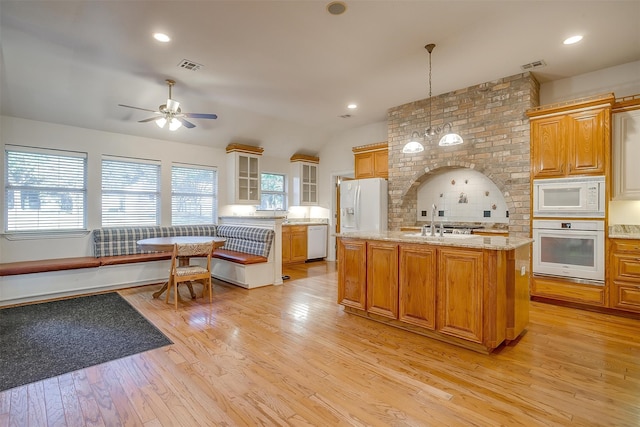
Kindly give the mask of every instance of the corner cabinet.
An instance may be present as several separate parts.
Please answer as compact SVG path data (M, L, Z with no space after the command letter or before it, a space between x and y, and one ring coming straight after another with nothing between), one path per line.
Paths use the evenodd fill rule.
M382 142L353 148L354 158L355 179L370 178L383 178L388 179L388 146L387 142Z
M311 206L318 205L318 169L319 157L296 154L290 158L291 164L291 187L292 197L291 206Z
M640 94L620 100L613 107L613 163L612 167L613 185L613 200L640 200L640 169L637 164L640 154Z
M227 154L228 184L229 204L236 204L258 205L261 203L260 194L260 186L261 176L260 159L262 155L263 149L259 147L250 146L239 144L229 144L226 149Z
M531 165L533 178L552 178L587 175L607 175L609 170L610 134L611 110L615 99L613 93L571 102L539 107L526 112L530 119L531 135Z

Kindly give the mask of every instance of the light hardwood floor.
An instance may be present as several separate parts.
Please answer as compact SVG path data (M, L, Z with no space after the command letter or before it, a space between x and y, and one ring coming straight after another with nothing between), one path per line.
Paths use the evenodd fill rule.
M480 354L344 313L336 301L336 264L319 262L286 268L284 272L292 277L281 286L246 290L219 282L214 285L214 304L200 298L188 301L177 310L150 296L160 285L125 290L119 292L172 340L175 344L0 393L0 426L77 426L88 425L173 426L270 425L323 426L343 425L404 426L519 426L640 426L640 321L532 302L529 330L517 343L500 348L491 355Z

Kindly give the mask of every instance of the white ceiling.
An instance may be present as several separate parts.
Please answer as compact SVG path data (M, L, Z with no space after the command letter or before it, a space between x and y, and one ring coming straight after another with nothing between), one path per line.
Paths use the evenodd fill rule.
M132 135L224 148L230 141L264 146L265 154L285 158L296 152L315 154L333 133L384 120L388 108L428 97L428 54L423 45L436 43L432 56L433 96L519 73L523 64L543 59L549 65L533 72L542 83L640 60L640 1L518 1L406 1L392 0L382 1L346 0L347 11L341 16L330 15L325 8L329 1L301 0L297 1L243 0L224 1L68 0L0 0L1 83L0 112L4 115ZM198 127L170 132L151 123L137 123L152 114L117 106L121 103L151 109L165 103L168 92L165 78L177 80L172 95L186 112L217 113L218 120L192 119ZM184 58L204 65L198 72L177 67ZM150 36L157 30L169 34L173 41L162 45ZM584 34L583 42L565 47L561 40L574 34ZM351 113L345 105L355 101L360 107Z

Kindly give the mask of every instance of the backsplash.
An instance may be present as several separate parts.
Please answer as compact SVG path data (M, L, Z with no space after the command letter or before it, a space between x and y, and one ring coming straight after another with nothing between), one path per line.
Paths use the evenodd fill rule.
M487 224L508 223L509 219L505 200L497 186L492 181L482 174L472 169L464 168L445 171L431 177L420 186L417 191L417 222L430 221L432 206L436 206L436 220L451 223L469 222Z
M418 219L418 195L418 190L425 182L445 172L466 168L480 173L495 184L506 205L501 205L499 199L495 199L496 209L487 209L483 201L474 206L475 195L467 194L462 196L464 206L465 195L469 212L466 207L461 209L475 217L481 208L483 217L486 210L490 210L491 218L498 219L498 211L509 212L508 223L509 234L520 237L528 237L530 225L530 134L529 120L524 112L539 105L539 84L530 73L522 73L437 96L430 99L424 99L392 108L388 112L389 184L389 230L398 230L402 227L418 226L424 223ZM463 144L449 147L438 147L438 138L421 141L426 148L423 152L415 154L403 154L402 149L414 131L423 132L429 125L429 120L433 126L441 126L446 122L452 122L453 130L465 139ZM464 192L457 192L447 196L446 207Z

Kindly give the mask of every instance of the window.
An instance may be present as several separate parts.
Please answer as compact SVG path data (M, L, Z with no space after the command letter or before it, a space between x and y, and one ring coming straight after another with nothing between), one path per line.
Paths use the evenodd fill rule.
M178 166L174 165L172 168L172 225L203 224L211 224L216 222L217 214L217 172L215 169L196 166L182 165Z
M81 153L39 149L6 145L5 154L5 193L6 219L5 228L7 232L33 231L78 230L86 229L86 153Z
M287 195L285 191L285 175L269 173L261 173L261 203L259 207L260 210L286 210L286 203Z
M159 208L160 193L159 184L159 178L160 166L159 162L120 158L103 158L102 163L102 227L122 226L159 225L160 221Z

